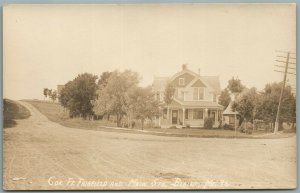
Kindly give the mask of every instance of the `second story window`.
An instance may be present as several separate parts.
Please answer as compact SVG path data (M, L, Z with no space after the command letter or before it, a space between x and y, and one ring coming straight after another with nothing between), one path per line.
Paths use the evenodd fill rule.
M185 79L183 78L179 78L179 84L180 86L184 86L185 84Z
M200 87L198 88L194 88L193 99L196 100L203 100L204 98L204 88Z

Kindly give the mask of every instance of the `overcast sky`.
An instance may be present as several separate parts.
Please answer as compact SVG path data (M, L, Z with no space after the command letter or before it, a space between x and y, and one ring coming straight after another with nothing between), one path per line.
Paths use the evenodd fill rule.
M189 69L198 72L199 67L202 75L215 75L220 76L222 88L226 87L228 79L237 75L247 87L255 86L261 90L267 82L282 81L283 74L274 72L276 55L275 49L296 52L296 23L295 6L286 4L276 5L272 4L264 5L260 4L244 5L189 5L9 5L4 7L4 98L21 99L43 98L42 92L43 88L56 89L56 84L64 84L75 77L80 73L88 72L98 75L105 71L130 69L139 73L143 79L140 85L148 85L152 83L154 76L170 76L179 71L183 63L187 63ZM291 83L296 81L289 77Z

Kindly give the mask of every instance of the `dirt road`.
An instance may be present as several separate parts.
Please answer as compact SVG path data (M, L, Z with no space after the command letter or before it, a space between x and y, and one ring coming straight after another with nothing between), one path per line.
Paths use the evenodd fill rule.
M31 118L24 120L19 120L16 127L4 129L4 160L3 181L5 189L121 189L138 189L149 188L154 189L223 188L292 188L296 186L296 137L276 139L226 139L170 137L123 133L86 130L65 127L50 121L30 104L24 102L20 102L30 110Z

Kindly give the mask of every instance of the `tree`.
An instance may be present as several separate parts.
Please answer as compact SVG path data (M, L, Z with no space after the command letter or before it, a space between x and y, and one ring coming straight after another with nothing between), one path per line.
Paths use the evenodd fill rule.
M47 98L48 94L48 88L44 88L43 90L44 100Z
M233 110L237 111L239 114L242 120L246 119L246 120L251 122L253 121L256 109L258 103L257 102L259 97L257 93L256 88L250 88L252 89L247 89L243 91L235 101L234 101L232 106Z
M230 93L229 95L229 91L226 87L221 93L219 97L219 104L225 107L227 107L229 104L231 100Z
M240 93L244 90L245 86L243 85L242 85L241 81L237 78L232 77L232 79L228 81L228 85L227 87L229 90L230 91L233 93Z
M57 96L57 92L55 91L54 90L51 94L50 98L51 98L53 102L56 100Z
M134 89L133 89L131 93L129 93L129 108L131 113L133 114L134 118L141 120L142 126L142 130L144 127L144 121L147 119L153 120L151 119L159 114L159 104L157 100L155 100L151 87L141 88L143 87L138 87Z
M274 83L268 84L266 85L261 97L260 104L258 107L257 117L267 122L275 124L276 116L277 113L280 96L282 86L282 82L280 83ZM285 122L293 123L295 122L296 112L296 100L291 91L291 87L287 86L285 88L282 103L282 105L279 122L280 129L282 129L282 123Z
M167 117L169 117L169 106L173 100L174 95L176 90L173 84L169 82L170 83L167 83L164 94L164 101L166 104L168 109L167 110Z
M103 72L100 77L98 81L98 85L102 87L106 87L106 86L108 83L109 77L111 76L112 72L106 71L107 72Z
M171 104L172 101L175 93L175 88L173 84L171 83L167 83L165 90L164 96L164 100L167 105Z
M96 95L97 86L96 82L97 76L91 74L85 73L83 74L79 74L73 81L69 81L62 90L60 95L60 99L59 100L62 105L68 109L71 117L74 117L79 116L85 118L88 116L93 115L93 106L91 102L95 99Z
M136 88L138 83L139 83L139 77L137 73L129 70L125 70L124 72L114 71L110 76L107 82L107 86L102 90L108 95L109 99L108 103L106 104L109 108L109 112L117 116L117 126L121 127L121 121L124 115L126 115L128 111L129 106L128 99L128 94L132 89Z
M93 102L93 110L97 117L99 116L103 117L105 115L107 116L107 120L109 120L110 115L111 111L110 102L110 97L109 95L103 87L101 85L101 88L96 91L97 95L97 97Z
M51 88L50 90L49 88L47 91L47 95L50 99L51 98L52 92Z

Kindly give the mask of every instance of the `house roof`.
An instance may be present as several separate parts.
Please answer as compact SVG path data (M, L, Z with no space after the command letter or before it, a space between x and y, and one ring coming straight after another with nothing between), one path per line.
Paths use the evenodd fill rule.
M202 81L200 80L204 81L204 83L209 85L214 91L216 94L220 94L221 90L219 76L203 76L195 75L194 81L190 82L193 84L195 84L198 80ZM152 86L153 90L158 91L164 91L168 81L174 79L174 76L170 77L154 77L154 80ZM176 73L176 75L181 75L178 73ZM192 72L189 70L184 70L187 71ZM193 74L195 74L194 72Z
M201 76L202 79L206 82L214 89L217 94L220 94L221 92L221 88L220 83L219 76Z
M229 115L240 114L237 112L232 110L232 108L233 102L230 102L230 103L225 110L224 109L223 115Z

